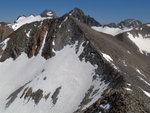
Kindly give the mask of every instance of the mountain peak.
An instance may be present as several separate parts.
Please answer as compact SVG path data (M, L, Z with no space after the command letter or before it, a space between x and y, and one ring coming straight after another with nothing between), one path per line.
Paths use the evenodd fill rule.
M77 8L74 8L70 13L75 16L80 15L82 15L83 17L84 13L81 9Z
M142 23L142 22L138 20L132 19L125 19L125 20L119 23L118 25L122 28L127 27L127 28L136 27L143 24Z
M56 13L52 10L47 10L49 9L45 10L40 14L42 18L43 17L51 17L56 18Z
M88 25L89 26L100 26L102 25L93 18L89 16L86 16L82 10L78 8L74 8L73 10L69 12L69 16L70 15L79 20L79 21L84 23Z

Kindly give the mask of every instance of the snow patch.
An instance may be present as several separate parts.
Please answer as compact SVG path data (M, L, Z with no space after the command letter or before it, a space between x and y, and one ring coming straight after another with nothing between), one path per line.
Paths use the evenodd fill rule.
M125 61L126 60L123 60L123 64L126 68L127 65Z
M131 86L131 84L129 83L126 84L129 86Z
M134 37L131 33L128 32L127 35L128 33L128 37L134 44L135 42L135 44L139 49L139 50L143 55L143 51L150 53L150 44L149 46L150 42L150 39L148 38L144 38L141 34L137 34L139 35Z
M6 39L2 42L0 44L2 46L2 50L5 50L7 46L7 42L11 39L9 38Z
M131 54L131 52L129 51L126 52L129 54Z
M150 24L147 24L148 27L150 27Z
M63 22L59 25L59 28L61 28L63 23L65 23L67 21L68 17L66 17Z
M133 90L129 88L125 88L125 90L130 91L131 91Z
M26 33L27 37L30 37L31 29Z
M102 53L103 57L109 62L113 61L113 59L108 55L104 53Z
M67 16L64 20L64 22L66 22L68 18Z
M42 26L43 22L44 21L41 21L39 26L37 27L40 28Z
M92 85L94 87L93 90L94 91L98 90L97 93L93 94L93 92L90 94L89 99L91 99L91 101L81 109L83 110L87 108L94 103L100 98L102 94L108 87L109 83L106 84L104 81L103 82L101 78L97 78L96 81L95 79Z
M68 15L72 16L72 12Z
M138 73L146 78L146 77L137 67L136 70Z
M102 104L99 106L105 109L110 109L111 105L109 104L104 105L106 104L104 104Z
M48 32L49 31L46 31L43 41L41 48L39 53L42 54L42 51L44 48L45 43Z
M61 24L60 23L59 28L61 28Z
M108 55L104 53L101 52L103 56L107 61L111 63L111 64L115 69L119 71L118 67L113 63L113 59Z
M141 88L141 89L144 93L146 96L150 97L150 93L146 91Z
M55 41L53 39L52 44L54 47L55 45Z
M49 11L49 13L48 11L46 15L52 17L53 15L52 11Z
M114 36L118 35L118 34L132 30L133 29L129 28L131 29L127 28L122 29L118 28L111 28L107 26L103 27L99 27L93 26L91 28L99 32L101 32Z
M76 54L76 45L71 46L69 45L64 47L65 48L60 51L55 52L55 56L47 60L46 60L39 54L29 59L25 53L22 53L14 62L14 60L10 58L5 61L6 62L0 62L0 107L0 112L3 113L20 113L20 111L23 113L42 113L40 112L49 113L49 112L56 113L71 113L78 109L78 105L79 106L81 101L92 84L95 88L98 88L97 83L98 85L99 81L94 83L93 78L95 72L96 66L91 65L91 63L83 61L81 62L78 57L84 48L80 46L78 54ZM36 90L41 89L43 90L43 94L48 94L50 91L50 96L47 100L46 102L44 98L40 100L39 104L35 105L33 100L28 101L21 98L20 97L22 94L25 88L28 88L26 87L31 87L33 92L38 91ZM6 101L7 97L17 89L29 82L30 80L31 81L30 83L26 85L22 91L18 94L14 102L6 109L5 106L7 102ZM51 97L52 95L58 87L62 87L59 93L57 102L55 105L52 103L52 99ZM98 99L103 90L103 88L107 88L105 84L105 83L102 82L102 86L106 87L101 87L99 91L99 95L96 96ZM44 42L46 41L43 41L43 46L42 44L41 50L44 46ZM47 79L43 81L43 79L46 75ZM44 40L45 40L47 33L48 32L46 32ZM93 99L92 101L96 100ZM70 106L67 105L72 105Z
M52 48L52 52L54 53L57 52L53 49L55 48Z
M139 76L138 76L140 80L141 80L146 84L149 86L150 86L150 83L149 83L145 80Z
M150 34L146 34L142 37L147 38L149 38L150 36Z

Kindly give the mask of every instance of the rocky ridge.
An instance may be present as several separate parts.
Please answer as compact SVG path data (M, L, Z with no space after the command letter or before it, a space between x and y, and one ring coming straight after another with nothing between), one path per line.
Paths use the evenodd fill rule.
M79 9L75 8L75 9L61 17L57 18L45 19L41 21L37 21L30 23L26 24L22 26L14 32L9 35L6 39L10 38L5 44L7 45L5 49L2 49L0 62L5 62L11 58L15 61L24 53L26 54L29 59L36 57L40 54L45 60L54 59L57 55L57 51L61 51L65 49L65 47L69 45L73 48L75 45L75 50L74 50L76 54L80 53L78 57L80 62L89 62L93 66L97 66L94 70L94 74L92 77L92 82L90 86L84 95L84 98L82 98L80 103L78 103L78 108L71 112L78 113L95 113L99 112L106 113L126 113L133 112L137 113L146 112L150 112L150 107L148 103L150 102L149 97L142 92L145 91L150 92L147 84L150 83L149 79L150 75L149 71L150 69L150 57L144 54L139 53L137 45L132 42L128 37L129 32L134 35L142 34L142 36L149 33L149 28L136 22L130 25L126 25L126 23L131 23L131 21L124 22L119 25L129 27L134 26L133 30L114 36L108 35L104 33L98 32L92 29L91 30L91 26L102 26L98 22L89 16L85 16L83 12ZM54 92L46 92L44 95L44 89L38 89L35 91L33 91L32 80L24 85L24 84L9 95L7 99L8 101L6 105L7 109L9 109L17 99L17 96L21 93L20 99L28 100L27 101L28 104L32 99L36 105L40 104L43 98L47 99L52 98L52 102L55 107L60 99L59 95L63 89L64 86L60 86L56 88ZM44 16L50 11L46 11L40 15ZM115 23L108 26L111 27L116 27ZM43 80L49 79L46 76ZM44 73L44 68L40 73ZM149 35L147 35L145 38L149 38ZM84 49L80 52L81 47ZM141 27L136 26L143 26L141 31Z
M7 37L13 32L13 28L12 30L10 26L9 27L10 24L4 22L0 22L0 43L2 41Z

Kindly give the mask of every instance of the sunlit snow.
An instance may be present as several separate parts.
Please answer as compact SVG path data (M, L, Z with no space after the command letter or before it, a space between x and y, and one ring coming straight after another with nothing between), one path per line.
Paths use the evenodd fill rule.
M105 104L102 104L99 106L105 109L110 109L111 105L109 104L103 105Z
M92 80L95 70L98 67L92 65L88 62L80 61L78 57L81 53L83 51L83 47L81 46L78 53L75 52L76 45L72 46L67 45L69 46L63 47L65 48L60 51L55 51L55 56L50 59L46 60L42 57L41 58L41 53L37 56L29 59L25 53L22 53L15 61L10 58L5 61L0 63L0 107L0 112L3 113L44 113L50 113L48 112L57 113L71 113L78 109L78 107L80 104L86 93L92 84L95 88L100 88L99 92L95 99L93 99L91 103L88 105L90 105L98 99L102 93L107 87L109 85L102 82L103 85L101 86L95 82L94 84ZM29 101L22 99L20 99L20 97L26 87L31 87L33 91L37 91L38 89L42 89L44 94L46 94L50 93L50 97L46 101L42 98L38 105L35 105L34 101ZM5 108L6 106L7 100L6 102L7 97L17 89L29 82L30 80L31 81L30 83L26 85L22 91L17 95L17 97L11 105L7 108ZM57 102L55 105L52 103L52 99L51 97L54 92L58 87L61 87L60 93L59 93ZM46 32L44 40L45 40L47 33L48 32ZM47 77L47 79L43 80L44 77ZM45 47L43 43L42 48ZM100 82L102 81L97 81Z
M47 16L48 16L52 17L53 15L52 11L48 11L50 12L47 12Z
M150 86L150 83L149 83L145 80L139 76L138 76L140 80L141 80L146 84L149 86Z
M45 19L52 19L52 17L41 17L40 15L36 16L30 15L32 16L26 17L23 16L21 17L17 20L16 21L16 22L12 24L12 28L15 30L16 30L22 26L26 24L33 23L31 22L41 21Z
M92 30L93 29L97 31L101 32L114 36L124 32L130 31L131 29L132 28L128 29L130 28L119 29L121 28L116 28L106 27L108 26L104 27L100 27L92 26Z
M149 38L145 38L140 34L137 35L139 36L134 36L130 33L128 31L128 36L131 41L138 47L141 53L144 53L141 51L144 51L150 53L150 39Z
M110 62L110 63L116 70L120 71L117 66L113 63L113 59L108 55L104 53L101 52L104 58L109 62Z
M136 67L136 71L140 74L145 77L145 75L137 68Z
M146 96L150 97L150 93L142 89L141 89L144 93Z
M129 91L133 91L129 88L125 88L125 90Z
M113 61L113 59L108 55L104 53L102 53L103 57L109 62Z
M10 38L7 38L2 42L0 44L2 46L2 50L5 50L7 46L7 42L8 42Z
M150 27L150 24L147 24L148 27Z
M26 33L27 37L30 37L31 29Z

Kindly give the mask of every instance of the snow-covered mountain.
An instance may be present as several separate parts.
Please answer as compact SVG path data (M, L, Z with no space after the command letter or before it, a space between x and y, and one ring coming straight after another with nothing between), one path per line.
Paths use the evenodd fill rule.
M27 17L23 16L19 16L17 20L15 21L16 22L11 25L10 25L14 31L15 30L16 30L22 26L26 24L32 23L38 21L43 21L45 19L51 19L56 18L56 15L54 11L50 10L46 10L42 13L40 14L42 15L36 15L38 16L31 15Z
M112 24L103 26L93 18L84 14L80 9L76 8L61 17L57 17L54 11L50 10L46 10L38 16L34 16L32 15L28 17L22 16L17 19L15 23L9 24L9 28L12 27L14 31L4 38L0 40L0 113L126 113L128 112L139 113L143 112L148 113L150 112L150 70L150 48L149 44L150 29L149 24L140 24L134 21L128 21L131 26L124 26L129 24L125 20L121 25L125 27L117 27L121 24L116 25Z
M99 26L92 26L93 29L97 31L105 33L110 35L115 36L124 32L130 31L134 28L138 27L138 26L142 25L142 22L138 21L139 20L129 19L125 19L127 20L121 21L121 22L117 24L113 23L107 24L109 25Z

